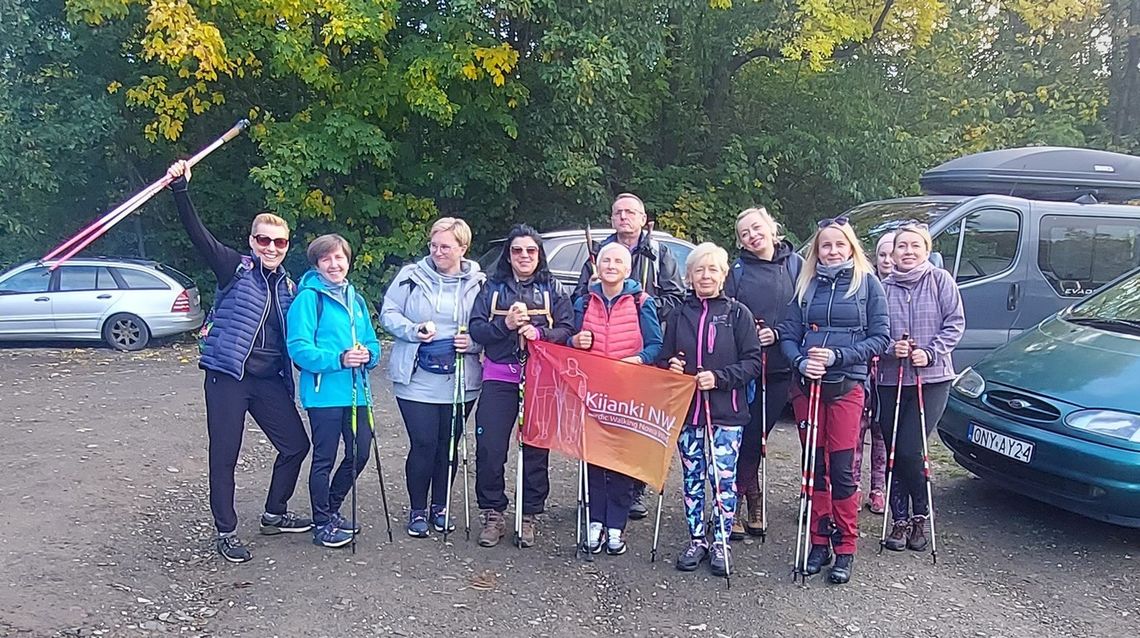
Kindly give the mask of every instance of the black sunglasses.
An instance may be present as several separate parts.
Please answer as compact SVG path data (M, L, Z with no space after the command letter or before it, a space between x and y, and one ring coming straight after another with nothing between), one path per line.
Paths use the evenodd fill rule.
M833 225L845 225L849 222L849 218L846 216L837 216L839 217L823 219L817 222L817 228L821 230Z
M261 234L252 236L253 238L260 247L267 247L272 243L277 249L282 250L286 249L289 245L289 238L272 238Z

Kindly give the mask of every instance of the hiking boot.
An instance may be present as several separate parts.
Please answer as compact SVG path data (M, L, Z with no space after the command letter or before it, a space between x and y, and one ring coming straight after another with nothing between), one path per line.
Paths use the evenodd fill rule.
M915 515L910 519L909 532L906 539L906 548L915 551L925 551L928 547L928 540L925 534L925 529L927 517L922 515Z
M604 530L604 525L600 522L590 522L588 529L588 535L585 549L592 554L598 554L603 550L602 534Z
M216 548L219 554L226 560L233 563L243 563L253 559L251 554L234 534L230 534L223 536L219 536L216 542Z
M830 549L827 545L812 545L806 561L805 571L806 575L814 575L819 573L823 567L831 563L832 559L832 555Z
M621 529L609 529L606 547L606 554L612 556L623 555L627 550L627 545L624 540L624 536Z
M882 490L872 490L870 494L866 505L870 512L874 514L881 515L885 513L885 498Z
M481 517L483 521L483 526L480 532L478 540L479 545L485 547L492 547L498 544L506 533L506 521L503 513L492 509L488 509L481 512Z
M412 509L409 514L409 522L407 528L407 534L412 537L419 538L425 538L429 536L429 526L427 516L429 511L425 510L418 510Z
M333 513L331 522L339 529L355 535L360 534L361 530L358 524L354 521L350 521L338 512Z
M704 560L708 557L709 551L709 547L706 541L700 538L693 538L684 550L678 554L675 564L676 569L688 572L695 571Z
M532 514L523 514L521 522L521 531L518 540L520 547L525 548L533 546L535 542L536 530L536 516Z
M267 513L263 513L260 520L260 533L264 535L275 535L283 533L301 533L310 531L313 527L313 523L310 519L300 517L290 511L279 515Z
M633 491L633 498L629 513L628 518L634 520L638 520L646 518L649 513L648 509L644 503L645 495L645 491L644 487L639 489L635 487Z
M450 533L455 531L456 527L453 523L448 526L445 531L445 526L448 523L447 518L447 513L444 506L431 504L430 516L432 527L438 532L446 532Z
M906 520L895 520L893 524L891 531L887 537L883 542L883 547L891 551L903 551L906 546L910 523Z
M745 519L745 509L743 499L739 499L731 527L729 536L730 540L740 540L744 538L745 534L745 529L742 521Z
M723 577L727 575L730 568L730 551L728 546L723 543L714 543L711 547L711 552L710 567L713 574L717 576Z
M763 510L763 497L761 492L746 494L747 508L747 517L744 522L744 529L747 534L754 536L763 536L766 532L764 525Z
M337 548L345 546L352 542L353 535L350 531L339 528L335 523L331 522L314 529L313 542L316 545L331 548Z
M854 556L853 554L836 554L835 563L829 573L828 580L834 584L844 584L849 582L852 571Z

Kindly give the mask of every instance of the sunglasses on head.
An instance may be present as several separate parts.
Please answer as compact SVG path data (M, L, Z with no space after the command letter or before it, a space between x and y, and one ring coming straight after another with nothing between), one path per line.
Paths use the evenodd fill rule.
M817 222L817 228L822 230L823 229L835 225L841 226L847 224L850 219L846 216L837 216L839 217L823 219Z
M511 246L511 254L520 256L524 254L531 256L534 256L538 254L538 248L531 246L523 247L525 246Z
M286 249L289 245L289 238L274 238L267 236L258 234L253 236L253 238L260 247L267 247L272 243L277 249L282 250Z

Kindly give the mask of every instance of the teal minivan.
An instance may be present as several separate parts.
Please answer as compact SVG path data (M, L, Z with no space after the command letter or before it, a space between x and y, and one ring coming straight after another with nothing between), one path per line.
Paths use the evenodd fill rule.
M958 463L984 479L990 479L1017 493L1099 520L1132 527L1140 527L1140 267L1115 280L1096 293L1024 332L973 367L963 370L953 384L947 408L938 428L941 439L953 452Z

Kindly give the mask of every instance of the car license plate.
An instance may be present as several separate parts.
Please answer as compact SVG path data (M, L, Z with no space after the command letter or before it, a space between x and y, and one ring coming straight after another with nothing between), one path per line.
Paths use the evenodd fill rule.
M1030 463L1034 449L1034 444L1009 437L972 423L969 426L968 434L970 441L977 445L1024 463Z

